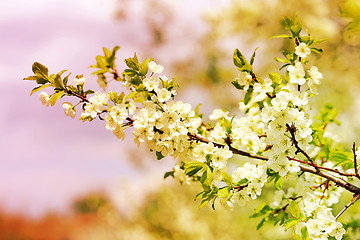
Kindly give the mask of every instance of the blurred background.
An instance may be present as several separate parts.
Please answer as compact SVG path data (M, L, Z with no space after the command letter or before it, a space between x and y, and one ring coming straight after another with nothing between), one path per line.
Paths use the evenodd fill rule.
M276 56L281 57L281 50L285 47L294 47L284 40L271 38L271 36L285 33L280 24L281 16L293 16L297 13L305 29L318 38L328 39L320 47L324 49L324 55L314 55L310 58L324 75L319 96L314 99L314 111L328 102L338 108L343 126L333 128L349 150L353 141L358 141L360 112L359 84L360 6L357 0L336 1L320 0L289 1L271 0L199 0L195 1L147 0L16 0L0 2L0 105L1 109L0 128L0 239L258 239L289 239L292 235L280 228L266 226L260 231L256 231L257 219L248 219L249 214L261 200L249 206L236 208L232 211L218 207L217 211L206 208L197 211L198 203L193 201L195 194L200 190L195 187L180 186L171 180L163 181L163 173L172 169L173 163L171 159L158 161L143 148L137 148L130 135L122 142L104 128L104 123L100 121L85 123L65 117L60 104L47 108L42 105L36 94L28 96L35 83L21 80L31 74L31 64L36 61L46 65L53 74L67 68L74 75L83 74L89 78L87 87L99 90L88 66L95 63L95 56L102 53L102 47L112 48L116 45L122 47L118 53L118 68L120 72L124 66L122 59L132 56L136 52L140 60L152 57L160 64L164 66L169 77L176 77L181 87L176 99L189 102L194 106L202 102L201 111L208 115L214 107L223 108L236 114L241 94L229 84L238 75L232 63L232 51L238 47L248 59L256 47L260 47L255 60L255 73L265 78L267 71L278 71L279 65L272 59ZM121 87L113 83L108 87L115 89ZM351 219L350 214L344 215L345 220Z

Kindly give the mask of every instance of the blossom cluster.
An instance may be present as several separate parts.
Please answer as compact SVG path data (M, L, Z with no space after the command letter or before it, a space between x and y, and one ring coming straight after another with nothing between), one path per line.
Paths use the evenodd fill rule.
M308 66L307 58L312 51L310 42L300 41L299 32L295 31L294 35L297 45L290 54L285 54L286 59L281 60L286 68L285 75L271 74L263 80L252 71L253 57L249 64L237 49L234 55L234 62L240 72L238 78L232 83L235 87L245 92L244 100L239 103L240 114L232 117L229 111L216 108L209 117L210 122L206 124L198 109L193 109L190 104L175 100L176 93L174 80L161 75L164 68L151 59L146 60L140 64L136 56L125 60L129 68L120 77L114 66L114 51L104 50L106 56L97 58L109 64L104 66L101 62L94 66L101 69L94 73L103 78L105 73L113 74L116 81L122 81L126 91L120 93L111 91L107 93L84 90L85 77L77 76L72 82L73 86L67 83L68 76L61 80L61 73L55 76L47 77L48 71L41 65L36 66L33 80L40 76L45 79L40 79L42 86L32 91L36 91L49 86L56 86L54 94L43 92L38 95L45 106L53 105L62 96L74 96L80 99L79 103L64 102L62 106L66 115L74 118L76 114L76 106L82 104L81 121L91 121L98 118L105 122L105 128L111 131L120 139L125 139L125 128L131 128L135 143L146 145L150 151L155 153L158 159L169 156L177 160L174 169L166 174L183 183L200 182L204 190L196 197L202 200L201 206L220 197L229 206L236 204L243 204L252 199L259 198L266 183L274 182L276 189L282 189L282 179L298 176L296 186L277 191L271 204L261 210L257 215L276 214L289 208L294 218L291 226L287 215L282 216L282 223L286 228L293 226L297 235L303 235L304 227L311 239L327 239L330 235L340 240L345 230L333 215L330 207L338 202L343 189L331 181L335 178L345 181L338 173L341 169L334 166L328 155L317 159L319 147L314 138L324 138L324 133L316 133L310 113L309 101L311 97L317 94L317 87L323 77L316 66ZM249 158L236 168L230 167L229 162L236 155ZM332 176L324 181L324 174L318 174L322 169L332 170ZM310 167L311 171L295 175L306 170L303 166Z

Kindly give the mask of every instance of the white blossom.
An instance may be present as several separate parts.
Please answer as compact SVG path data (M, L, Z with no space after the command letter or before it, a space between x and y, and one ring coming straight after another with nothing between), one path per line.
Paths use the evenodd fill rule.
M305 77L305 72L301 63L302 62L297 62L294 67L293 65L292 65L287 68L288 73L289 71L290 79L290 83L294 83L296 84L303 85L306 81L304 77Z
M77 78L73 79L73 84L76 85L82 85L87 81L86 77L80 77L82 78Z
M68 102L64 102L62 105L63 109L64 107L64 112L66 116L71 116L69 117L74 118L76 116L76 112L75 109L72 104Z
M156 64L156 62L152 61L151 60L148 64L149 69L153 72L156 73L162 73L164 69L164 67L160 65Z
M47 107L49 106L50 102L50 98L49 94L45 92L41 92L39 95L40 100L44 106L45 105Z
M306 58L311 52L310 48L304 43L300 43L295 49L295 54L302 58Z

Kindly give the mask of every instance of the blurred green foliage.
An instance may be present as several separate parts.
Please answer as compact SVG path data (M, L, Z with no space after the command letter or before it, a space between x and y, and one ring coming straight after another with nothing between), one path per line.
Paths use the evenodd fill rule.
M280 227L269 226L265 225L261 231L256 231L256 227L259 221L258 219L249 219L249 216L257 205L252 203L246 206L241 206L235 207L232 211L217 203L215 212L209 205L197 210L198 203L194 202L194 198L190 197L199 192L199 188L190 185L182 186L178 184L165 184L157 191L150 194L143 199L143 203L138 209L133 206L128 206L129 211L133 213L125 215L118 212L110 202L106 205L99 208L97 214L101 223L94 226L85 227L78 232L77 239L117 239L121 240L134 239L150 240L167 239L181 240L192 239L206 240L250 239L254 240L261 239L289 239L292 235L291 231L286 232ZM94 197L90 195L90 200Z

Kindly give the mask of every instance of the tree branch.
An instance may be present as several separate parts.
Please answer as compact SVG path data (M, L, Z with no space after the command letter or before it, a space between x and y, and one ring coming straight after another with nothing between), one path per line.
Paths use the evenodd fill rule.
M360 179L360 177L357 166L357 159L356 150L355 141L353 144L352 150L353 152L354 162L355 176Z
M323 170L329 170L327 171L333 170L331 171L341 174L338 172L336 172L336 170L324 168L316 165L318 167L311 166L311 163L292 158L288 159L290 160L297 161L301 163L300 167L301 171L306 172L307 172L320 176L333 182L338 186L343 188L355 194L359 194L360 196L360 188L348 182L341 178ZM269 159L266 157L261 156L253 155L249 153L229 146L229 150L238 155L244 156L255 159L266 161ZM188 132L189 139L193 140L206 143L210 143L211 141L208 140L195 134L189 133ZM217 143L212 142L214 145L221 148L225 147L225 145ZM308 165L310 166L305 166Z
M346 210L360 198L360 194L358 193L354 195L352 199L339 213L335 218L337 220Z

